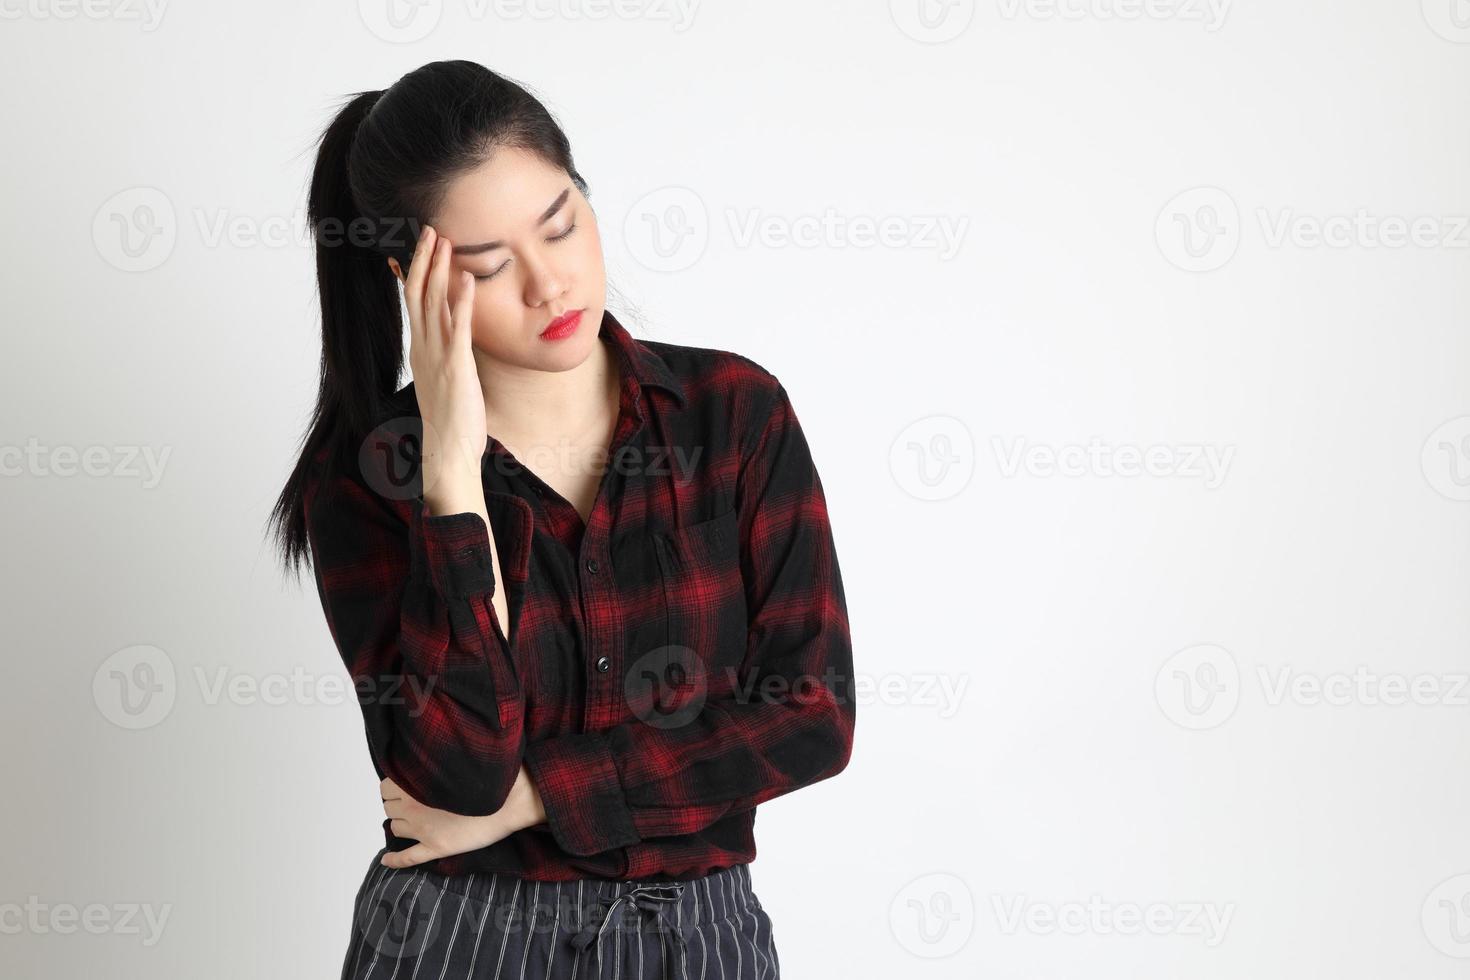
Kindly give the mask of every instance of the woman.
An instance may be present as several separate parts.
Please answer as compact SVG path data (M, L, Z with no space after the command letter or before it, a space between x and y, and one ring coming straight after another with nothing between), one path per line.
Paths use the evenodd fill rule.
M757 363L730 352L634 339L605 306L605 275L597 222L564 134L542 104L518 85L470 61L434 62L348 102L323 134L310 191L324 342L318 402L300 459L273 513L289 568L309 555L330 632L356 685L385 812L385 840L360 885L342 977L778 977L771 923L750 885L756 805L841 772L851 753L855 714L847 610L821 483L784 385ZM400 289L409 316L411 383L398 389L403 353Z

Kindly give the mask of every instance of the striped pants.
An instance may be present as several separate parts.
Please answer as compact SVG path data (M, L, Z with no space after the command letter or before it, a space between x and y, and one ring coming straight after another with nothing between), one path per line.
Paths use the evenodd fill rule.
M669 882L588 878L546 883L498 873L447 877L419 867L389 869L378 863L386 847L376 854L356 896L351 939L341 974L342 980L473 980L493 978L591 980L779 980L779 964L770 920L752 889L749 864L737 864L694 880Z

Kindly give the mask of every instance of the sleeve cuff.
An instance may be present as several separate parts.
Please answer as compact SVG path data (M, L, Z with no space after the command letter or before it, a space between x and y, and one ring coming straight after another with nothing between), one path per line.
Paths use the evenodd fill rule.
M479 514L470 512L435 516L430 516L421 496L416 496L412 504L412 533L416 560L422 563L435 589L448 598L460 599L478 595L494 596L495 583L488 528Z
M524 761L543 803L551 832L558 845L569 854L584 856L634 844L641 840L626 801L607 737L599 732L561 736L532 742L526 746Z

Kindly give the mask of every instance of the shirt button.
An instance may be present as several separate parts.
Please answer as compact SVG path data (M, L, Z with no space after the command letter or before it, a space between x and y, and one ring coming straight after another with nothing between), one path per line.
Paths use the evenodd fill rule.
M596 667L599 672L606 672L610 667L610 660L605 656L598 658L596 663Z
M600 567L600 565L596 558L587 559L586 566L589 573L596 574Z

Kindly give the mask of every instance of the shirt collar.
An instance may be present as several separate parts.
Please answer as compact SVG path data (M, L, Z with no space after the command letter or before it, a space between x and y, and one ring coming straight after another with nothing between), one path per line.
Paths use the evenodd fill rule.
M641 388L660 388L672 394L681 409L687 405L687 394L683 385L660 355L631 335L611 311L605 309L599 332L599 339L605 339L619 357L623 372L624 391L635 396ZM636 397L635 401L641 414L641 397Z

